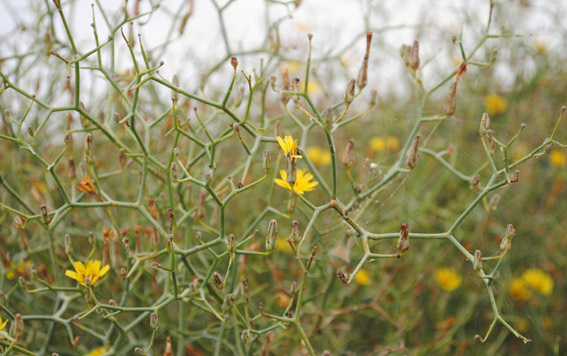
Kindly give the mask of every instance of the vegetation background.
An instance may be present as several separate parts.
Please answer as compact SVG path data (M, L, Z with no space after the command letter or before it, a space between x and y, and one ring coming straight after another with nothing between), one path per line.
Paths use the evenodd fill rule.
M0 61L2 75L0 141L0 315L6 337L0 341L6 353L80 355L118 354L187 355L301 355L313 352L335 355L500 355L515 354L560 355L566 352L567 282L567 160L565 120L559 123L554 145L546 145L519 168L519 180L481 199L454 234L470 254L479 248L485 256L497 256L508 223L518 231L492 285L500 315L517 331L532 341L526 344L499 322L483 344L474 340L475 334L485 336L495 315L482 278L467 259L446 239L411 239L411 248L400 258L367 258L363 244L344 216L329 208L314 218L308 203L324 207L336 172L338 202L345 205L384 180L393 165L404 163L417 117L435 118L421 127L421 154L417 167L402 172L349 212L365 230L397 236L370 243L371 251L395 257L400 225L407 222L412 233L445 233L487 184L491 171L478 131L482 114L489 113L494 137L506 143L525 122L526 127L507 153L512 162L534 152L553 132L566 97L567 49L566 5L559 1L495 1L491 25L487 28L491 3L398 2L394 5L373 1L162 1L95 2L39 1L1 2ZM295 137L304 156L297 167L314 173L319 186L301 195L293 212L287 210L292 193L274 183L287 160L275 137L278 133ZM372 32L367 83L332 136L337 152L336 170L331 164L328 142L314 112L334 106L335 121L341 113L348 80L357 77L365 52L367 30ZM112 267L90 291L64 275L73 262L91 259ZM282 68L305 84L309 48L308 33L313 34L309 82L297 108L291 99L285 112L281 102ZM454 114L443 117L454 74L477 44L481 43L459 81ZM418 38L421 63L415 75L400 55L400 46L411 45ZM278 220L278 239L272 254L264 255L269 220ZM289 242L292 220L298 220L302 237L298 259ZM170 168L177 161L179 180L188 177L179 167L186 166L194 180L176 183ZM221 199L236 191L227 209L216 206L210 187ZM271 169L264 178L263 150L271 152ZM422 84L429 89L441 84L424 106ZM336 277L338 270L352 275L351 284L343 285ZM342 161L350 139L355 139L351 158ZM237 253L232 259L229 235L236 235ZM223 289L215 287L213 272L219 272ZM93 178L94 192L84 187L86 176ZM431 155L441 151L449 169ZM502 155L497 148L493 160L502 168ZM232 79L234 88L227 102L223 100ZM375 105L369 109L372 89L378 93ZM237 70L231 66L231 56L238 58ZM228 111L242 121L237 127ZM481 185L472 184L478 171ZM96 23L96 41L90 23ZM499 262L484 261L491 268ZM160 317L150 322L152 312Z

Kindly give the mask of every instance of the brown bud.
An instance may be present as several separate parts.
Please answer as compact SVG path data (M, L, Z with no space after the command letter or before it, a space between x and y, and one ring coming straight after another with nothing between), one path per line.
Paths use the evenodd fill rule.
M366 50L362 65L359 71L357 79L357 84L360 90L366 86L367 82L367 75L368 63L370 48L372 37L372 32L367 32Z
M449 93L446 99L444 110L445 114L448 116L450 116L454 114L456 110L456 97L457 85L458 81L456 79L455 81L451 86Z
M356 81L355 79L351 79L347 85L347 88L344 97L344 101L345 105L350 105L354 99L355 93L355 87Z
M215 271L213 274L212 278L215 285L219 290L222 290L224 287L224 283L223 285L222 279L219 273Z
M337 273L337 277L343 284L348 285L349 283L349 278L348 274L344 272L339 270Z
M300 230L299 223L296 219L291 222L291 232L289 238L291 242L295 245L298 245L301 240L301 235Z
M16 314L14 320L12 335L16 343L21 340L22 336L23 336L24 326L24 322L21 314L17 313Z

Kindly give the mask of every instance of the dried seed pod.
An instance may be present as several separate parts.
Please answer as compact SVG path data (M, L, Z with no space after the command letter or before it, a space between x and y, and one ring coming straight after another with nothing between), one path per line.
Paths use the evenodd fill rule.
M474 256L473 259L473 267L476 271L480 271L481 270L483 265L482 258L482 252L479 250L475 250Z
M458 81L456 79L455 81L451 86L449 93L446 99L444 110L445 114L448 116L450 116L454 114L456 110L456 94Z
M349 283L349 278L348 274L344 272L339 270L337 273L337 277L344 285L348 285Z
M481 137L485 136L486 133L489 128L490 124L490 118L488 114L489 113L483 113L480 124L479 132Z
M154 312L153 311L150 315L150 327L153 329L157 329L159 326L159 320L157 314Z
M12 336L16 343L20 341L23 335L24 327L24 322L21 314L17 313L16 313L13 324L13 327Z

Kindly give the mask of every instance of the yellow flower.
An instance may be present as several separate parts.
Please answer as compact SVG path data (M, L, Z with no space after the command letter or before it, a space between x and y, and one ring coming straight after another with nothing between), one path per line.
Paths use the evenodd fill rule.
M527 287L534 291L536 291L545 296L549 296L553 292L554 282L551 276L545 272L541 270L536 268L526 270L522 275L521 278Z
M567 157L566 153L561 150L555 149L550 152L549 159L551 164L556 167L561 167L566 165L567 163Z
M305 170L297 170L297 178L294 184L294 191L299 194L302 194L307 191L311 191L315 190L314 188L318 185L318 181L313 181L313 175ZM287 181L287 174L285 170L280 170L281 179L276 178L274 181L278 185L291 191L291 187Z
M497 94L491 94L484 98L485 107L488 114L492 116L497 115L504 113L507 109L508 104L507 99Z
M314 164L318 166L322 166L329 165L331 162L331 156L329 151L323 149L318 146L311 146L306 149L306 153L309 158L313 163Z
M450 292L456 289L461 285L462 281L462 276L453 268L447 267L437 269L434 277L438 285L445 291Z
M386 148L391 151L394 151L398 149L400 145L400 142L398 138L394 136L388 136L386 140Z
M110 267L109 265L104 266L101 270L101 260L96 260L94 261L87 261L86 266L81 262L77 261L74 264L75 271L70 270L66 270L65 275L71 278L76 280L81 285L85 286L85 279L89 278L91 286L94 286L97 281L109 271Z
M532 296L532 295L528 289L524 282L521 278L518 278L513 280L509 287L509 292L512 298L513 298L519 301L524 301L529 300Z
M386 147L386 143L384 139L381 137L374 137L370 140L369 144L372 150L376 151L374 152L379 152L383 151Z
M98 348L93 350L84 356L98 356L102 355L106 352L105 348L101 346L101 347Z
M279 251L284 252L292 252L292 249L288 241L282 238L278 237L276 241L276 247Z
M361 268L355 276L354 279L358 284L363 285L369 285L371 282L371 278L368 272L363 268Z
M293 61L288 64L287 68L290 73L293 73L301 69L302 65L302 64L296 61Z
M8 321L9 320L4 320L6 321L2 322L2 318L0 316L0 334L4 334L6 335L8 334L4 331L3 330L5 327Z
M295 140L290 136L285 136L285 137L284 141L281 137L277 136L277 138L278 142L286 155L286 156L289 155L293 157L300 158L302 156L297 154L297 140Z
M310 94L316 94L320 92L321 92L321 87L318 83L313 81L309 81L307 89L307 92Z

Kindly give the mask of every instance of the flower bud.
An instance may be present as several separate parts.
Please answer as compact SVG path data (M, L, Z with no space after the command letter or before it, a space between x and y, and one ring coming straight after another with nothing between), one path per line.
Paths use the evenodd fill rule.
M450 116L454 114L456 110L456 97L457 85L458 81L456 79L455 81L451 86L449 93L446 99L444 110L445 114L448 116Z
M264 150L263 155L263 166L266 173L269 173L271 169L271 154L269 150Z
M410 245L410 239L409 235L408 224L404 222L401 226L400 230L400 234L397 245L398 253L398 257L402 255L409 249Z
M150 315L150 327L153 329L157 329L159 326L159 322L157 314L154 312L153 311Z
M292 156L287 158L287 174L286 179L288 183L292 186L295 184L297 177L296 157Z
M201 192L199 202L197 206L196 212L195 212L198 218L202 219L205 217L206 207L206 196L207 196L205 192Z
M480 271L482 268L483 263L482 262L482 253L480 250L476 250L474 254L473 261L473 267L476 271Z
M249 330L243 330L241 334L241 340L243 341L245 345L249 345L250 343L250 334Z
M293 78L292 83L292 91L297 92L301 91L300 90L300 79L296 77L297 78ZM299 95L295 94L292 94L291 97L294 102L295 103L297 104L299 100Z
M85 143L85 160L87 164L92 164L93 160L93 150L92 152L93 144L93 138L92 136L89 132L86 136Z
M300 229L299 224L297 220L293 220L291 223L291 232L289 238L291 242L295 245L297 245L300 243L301 239Z
M406 66L407 67L411 66L410 65L410 58L412 50L412 46L406 45L402 45L400 48L400 55Z
M125 167L127 162L127 157L124 148L121 148L119 152L119 162L121 167L123 168Z
M173 85L175 88L179 88L179 79L177 75L173 75L172 81ZM172 90L171 93L171 100L175 102L178 100L178 94L177 90Z
M74 180L76 177L76 173L75 162L73 158L71 157L69 160L68 166L67 175L69 179Z
M236 245L235 238L234 234L229 234L227 237L227 249L232 259L236 252Z
M480 124L479 132L481 137L485 136L486 133L489 128L490 123L490 119L488 113L483 113Z
M480 184L480 174L477 174L472 178L470 187L473 191L477 191L478 188Z
M345 168L349 169L353 166L355 162L354 147L354 141L353 139L349 139L348 143L343 156L342 162Z
M337 273L337 277L344 285L348 285L350 283L349 276L348 274L344 272L339 270Z
M357 79L357 84L360 90L366 86L367 82L367 75L368 63L370 48L372 37L372 32L367 32L366 37L366 50L362 65L359 71Z
M378 96L378 94L376 90L371 90L370 95L369 107L371 108L375 106L377 102Z
M417 166L419 157L419 142L420 136L418 133L415 138L410 147L408 155L406 161L406 165L412 170Z
M176 180L178 179L177 164L174 162L172 162L171 167L171 175L174 180Z
M266 243L265 241L266 251L268 251L269 252L273 250L277 242L278 224L276 220L272 219L269 223L268 229L266 237Z
M493 134L493 131L489 129L487 131L486 129L485 141L489 151L492 155L494 153L496 145Z
M24 322L21 314L17 313L16 312L13 324L12 336L16 343L20 341L23 335L24 326Z
M136 354L137 355L141 356L145 356L146 355L145 351L141 348L139 347L135 347L134 350Z
M230 61L231 67L232 65L232 68L233 66L235 73L239 63L237 58L235 57L231 57Z
M18 279L19 286L24 289L26 289L26 281L24 277L22 276L21 275Z
M46 205L45 204L41 204L40 206L40 210L43 221L45 225L49 225L51 221L51 219L49 216Z
M419 48L419 44L418 40L414 40L411 50L409 54L409 65L411 70L415 73L419 67L420 65Z
M33 127L32 126L28 126L28 130L27 130L29 135L32 137L34 137L35 134L34 133Z
M490 197L488 205L490 210L495 211L501 198L502 197L498 194L495 194Z
M355 93L355 88L356 80L354 79L352 79L348 82L346 91L344 97L344 102L346 106L350 105L354 99Z
M219 273L215 271L212 276L213 282L217 288L217 289L222 290L224 287L224 285L221 277Z

